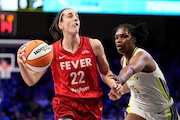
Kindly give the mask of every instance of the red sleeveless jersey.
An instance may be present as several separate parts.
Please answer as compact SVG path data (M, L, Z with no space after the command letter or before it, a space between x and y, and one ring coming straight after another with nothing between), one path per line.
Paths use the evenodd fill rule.
M73 98L95 98L100 97L102 96L102 92L99 86L99 79L97 66L96 57L90 44L89 38L88 37L80 36L80 44L78 49L73 53L71 53L67 51L62 48L61 40L57 41L56 42L52 44L53 48L54 56L54 60L51 65L51 69L54 82L55 95L58 96L65 96Z

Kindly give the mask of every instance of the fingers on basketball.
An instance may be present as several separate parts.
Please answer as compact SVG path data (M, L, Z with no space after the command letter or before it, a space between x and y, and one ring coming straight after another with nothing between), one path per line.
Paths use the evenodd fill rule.
M22 58L26 67L31 70L36 72L40 72L48 68L52 61L53 55L51 48L47 43L41 40L30 40L32 41L28 42L24 48L24 56Z

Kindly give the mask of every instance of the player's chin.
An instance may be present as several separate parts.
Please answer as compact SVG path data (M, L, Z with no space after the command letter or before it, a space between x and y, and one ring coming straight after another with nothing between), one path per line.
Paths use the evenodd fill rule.
M122 49L117 49L117 50L119 54L123 54L124 53Z
M117 47L116 48L119 54L122 54L122 52L121 48Z

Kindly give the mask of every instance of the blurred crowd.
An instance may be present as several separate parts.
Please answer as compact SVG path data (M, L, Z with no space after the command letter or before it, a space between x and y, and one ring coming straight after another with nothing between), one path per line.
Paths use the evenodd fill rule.
M0 81L0 103L1 101L0 108L0 120L54 120L53 117L52 106L52 102L51 102L54 95L53 86L54 88L53 83L51 75L50 68L49 68L47 72L35 86L29 87L25 84L21 77L20 73L14 72L11 75L11 79L5 79ZM173 97L179 112L180 114L180 86L179 88L180 82L180 56L177 52L177 54L171 54L171 56L167 56L168 53L164 52L155 52L154 51L153 56L159 63L159 64L166 76L171 95ZM103 97L104 109L103 119L106 120L122 120L125 112L125 108L127 107L128 97L129 99L129 94L125 95L120 99L117 101L111 101L108 97L107 95L109 91L109 89L100 79L100 84L102 89L104 93ZM117 74L120 68L119 62L119 58L117 58L112 61L111 66L112 67L114 72ZM171 58L172 59L167 59L167 58Z
M28 87L24 82L21 77L20 73L12 73L11 75L11 79L3 80L1 80L1 91L0 95L2 100L0 108L1 114L0 112L1 118L0 120L53 120L52 104L51 101L53 96L54 91L53 90L53 84L51 76L52 75L48 73L51 71L48 71L41 79L37 84L31 87Z

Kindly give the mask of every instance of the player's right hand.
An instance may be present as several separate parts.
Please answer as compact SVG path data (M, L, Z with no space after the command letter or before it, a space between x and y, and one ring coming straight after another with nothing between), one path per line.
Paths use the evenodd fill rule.
M17 52L17 61L18 63L22 63L23 65L24 61L23 59L24 55L24 49L26 45L27 44L23 44L22 47L21 45Z

